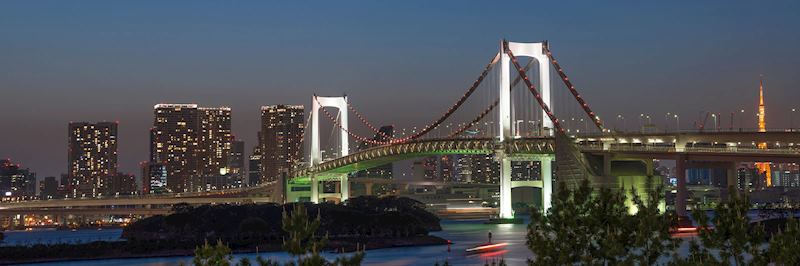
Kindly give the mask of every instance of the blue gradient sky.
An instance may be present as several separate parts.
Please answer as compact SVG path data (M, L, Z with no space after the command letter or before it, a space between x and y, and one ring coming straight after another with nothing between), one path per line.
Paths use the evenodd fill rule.
M206 106L232 106L235 135L254 145L261 105L281 103L310 104L310 94L348 94L361 110L378 123L423 123L442 111L468 86L495 50L501 37L521 41L550 40L553 50L599 115L610 118L619 113L634 116L644 112L662 116L667 112L680 112L686 129L701 111L729 112L743 108L752 114L755 108L759 73L766 76L769 127L789 127L789 114L779 115L800 104L800 52L800 3L789 1L669 1L621 1L600 5L595 1L556 1L560 4L527 1L497 3L493 1L363 1L276 2L256 1L0 1L0 120L0 157L9 157L37 171L41 177L66 172L66 126L69 121L120 121L120 170L138 174L137 162L147 159L147 130L152 123L152 105L161 102L194 102Z

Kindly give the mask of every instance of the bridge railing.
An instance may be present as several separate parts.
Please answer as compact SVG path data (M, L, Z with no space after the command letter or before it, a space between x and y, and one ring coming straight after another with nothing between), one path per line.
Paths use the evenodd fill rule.
M118 195L113 195L93 197L77 197L79 198L72 197L48 199L40 199L20 201L10 202L0 202L0 204L9 204L29 202L39 202L62 201L89 200L102 200L125 199L151 199L174 198L190 198L214 196L223 196L234 195L269 185L270 184L263 184L261 185L237 188L224 189L208 191L198 192L169 193L151 194Z
M763 154L777 154L800 155L800 149L792 148L788 147L784 148L770 148L764 149L745 147L689 147L677 148L673 146L645 145L608 145L604 147L602 144L596 143L590 144L582 144L578 145L583 151L615 151L624 152L628 151L633 152L692 152L715 153L740 153Z
M672 134L694 134L703 133L707 134L724 133L800 133L800 128L772 128L761 131L757 128L728 128L712 129L709 128L701 130L697 129L665 130L661 129L647 130L617 130L613 129L609 132L597 133L599 132L585 133L570 133L569 135L574 137L583 138L599 137L619 135L649 135Z

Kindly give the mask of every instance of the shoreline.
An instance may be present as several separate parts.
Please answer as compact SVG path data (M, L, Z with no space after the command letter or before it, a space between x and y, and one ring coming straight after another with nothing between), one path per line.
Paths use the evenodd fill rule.
M367 251L372 250L391 248L411 247L441 245L446 245L448 241L438 236L426 235L424 236L418 236L401 238L381 239L361 239L366 240L366 244L355 241L352 241L356 239L332 239L327 247L322 251L334 253L346 253L354 251L357 244L363 246ZM122 252L118 254L114 255L90 257L70 257L48 258L23 259L19 260L6 260L0 259L0 265L39 264L45 263L64 262L90 261L99 260L158 258L181 257L194 256L194 249L174 249L170 250L163 250L146 254L137 254ZM256 247L250 247L233 250L232 254L243 254L256 253ZM258 253L264 253L283 252L279 245L273 245L264 250L259 248ZM117 249L109 252L112 253L122 251Z

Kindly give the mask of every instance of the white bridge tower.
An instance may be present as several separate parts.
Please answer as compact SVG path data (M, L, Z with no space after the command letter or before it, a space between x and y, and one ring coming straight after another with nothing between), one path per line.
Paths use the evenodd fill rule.
M349 155L348 120L347 97L343 96L327 97L314 95L312 101L311 120L311 143L309 159L309 167L313 167L323 162L322 153L320 146L320 138L319 115L322 108L329 107L338 108L340 116L338 121L339 125L334 125L334 128L339 128L340 142L340 148L339 157L343 157ZM311 201L315 203L319 203L319 183L316 175L311 175ZM341 196L340 200L343 201L349 198L349 187L347 173L339 176L341 183L340 192L341 190Z
M524 57L530 57L538 63L540 85L539 89L544 103L552 109L549 59L545 51L545 42L527 43L501 41L499 65L500 69L499 90L499 137L499 142L503 142L514 138L518 129L514 127L513 107L511 96L511 83L510 58L505 49L510 50L517 58ZM496 157L500 164L500 218L513 218L511 194L511 166L512 158L503 151L497 151ZM542 186L542 196L543 210L549 209L551 205L552 183L552 159L548 157L541 160ZM545 112L542 112L543 132L548 136L553 136L553 123Z

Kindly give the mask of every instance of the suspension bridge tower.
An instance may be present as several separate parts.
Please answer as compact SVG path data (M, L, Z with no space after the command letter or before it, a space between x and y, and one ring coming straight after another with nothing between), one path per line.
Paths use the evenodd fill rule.
M508 51L514 54L516 58L523 57L530 57L538 65L540 85L540 92L543 104L552 108L551 101L551 93L549 58L545 51L547 44L543 42L527 43L509 42L502 40L500 50L499 104L498 109L499 134L498 139L501 145L498 147L504 147L504 143L518 136L517 132L519 128L514 127L514 111L511 93L511 79L510 62L511 58ZM496 158L500 163L500 206L499 215L501 219L507 219L514 218L511 195L511 189L512 161L518 160L507 153L505 148L498 148L496 152ZM553 155L544 155L539 158L542 176L542 205L544 211L551 207L552 184L552 169ZM546 112L542 112L542 131L547 136L553 136L553 122Z
M324 160L320 146L320 137L319 114L322 113L329 115L323 108L329 107L338 108L339 117L333 120L339 124L334 126L334 128L339 128L339 144L340 144L338 157L343 157L349 155L348 121L347 102L347 96L326 97L314 95L312 99L311 122L311 143L309 155L309 167L313 167L319 165ZM349 197L349 187L347 174L340 174L336 177L340 182L340 201L346 201ZM311 192L310 201L316 203L320 201L319 182L319 177L316 175L311 175Z

